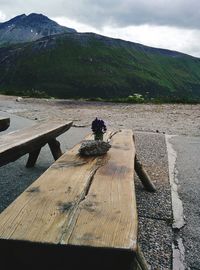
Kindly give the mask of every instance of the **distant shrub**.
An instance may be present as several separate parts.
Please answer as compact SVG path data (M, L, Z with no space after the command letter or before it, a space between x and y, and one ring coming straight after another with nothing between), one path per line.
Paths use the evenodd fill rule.
M106 102L121 103L144 103L145 101L145 99L141 94L135 93L132 95L127 96L129 97L124 97L108 98L101 98L99 97L89 98L85 100L92 101Z
M29 90L27 93L27 94L29 97L40 98L49 98L48 94L46 92L38 90L32 89L33 90Z
M143 96L141 94L135 93L135 94L128 96L127 99L128 102L139 103L143 103L145 100Z

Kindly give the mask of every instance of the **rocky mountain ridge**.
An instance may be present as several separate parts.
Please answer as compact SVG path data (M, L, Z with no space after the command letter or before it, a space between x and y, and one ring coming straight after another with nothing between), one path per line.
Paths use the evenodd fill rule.
M57 34L68 33L74 33L77 31L76 30L62 26L61 26L54 21L49 19L49 18L41 14L32 13L28 15L24 14L15 17L10 20L0 24L0 46L4 46L10 44L34 41L43 37L44 37Z

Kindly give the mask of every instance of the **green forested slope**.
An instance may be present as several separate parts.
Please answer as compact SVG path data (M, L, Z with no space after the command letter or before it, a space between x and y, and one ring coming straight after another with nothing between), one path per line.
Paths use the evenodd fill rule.
M7 47L0 48L0 91L6 93L25 93L33 90L43 91L51 96L63 98L80 97L86 98L91 97L111 98L126 97L135 93L139 93L148 98L154 97L165 98L187 98L196 99L200 98L200 59L176 52L152 48L138 44L109 38L90 33L72 33L46 37L34 42Z

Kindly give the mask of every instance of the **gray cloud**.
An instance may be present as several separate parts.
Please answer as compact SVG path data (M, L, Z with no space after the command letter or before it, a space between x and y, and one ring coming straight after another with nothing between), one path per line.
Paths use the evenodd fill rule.
M48 16L54 17L59 16L64 16L82 23L88 24L97 28L100 28L106 25L110 25L118 27L123 27L133 25L151 24L154 25L164 25L194 29L200 29L200 0L73 0L47 0L43 1L39 0L31 0L27 1L21 0L0 0L0 11L5 14L9 18L22 13L29 13L34 12L43 13Z
M0 21L7 20L17 15L24 13L28 14L34 12L41 13L54 19L64 18L68 18L68 22L74 22L68 27L75 27L76 23L90 29L96 29L96 32L111 36L142 43L150 46L174 49L200 57L200 51L199 47L200 39L200 0L43 0L0 0Z

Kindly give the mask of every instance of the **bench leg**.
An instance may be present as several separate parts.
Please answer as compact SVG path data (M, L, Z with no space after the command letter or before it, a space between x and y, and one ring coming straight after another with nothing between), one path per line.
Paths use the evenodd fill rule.
M39 148L39 149L33 152L29 153L29 156L26 166L28 168L34 167L35 164L39 155L41 148Z
M146 171L143 167L141 163L138 159L136 155L135 156L135 170L142 183L146 190L147 190L151 192L155 192L156 190L156 189L154 185Z
M139 265L142 270L148 270L149 268L144 256L142 251L139 245L138 247L137 253L136 255L136 259Z
M141 250L139 246L138 245L138 249L134 260L133 267L132 265L131 270L149 270L148 264L147 263Z
M56 161L62 154L61 148L60 147L60 143L55 139L53 139L48 143L53 156Z

